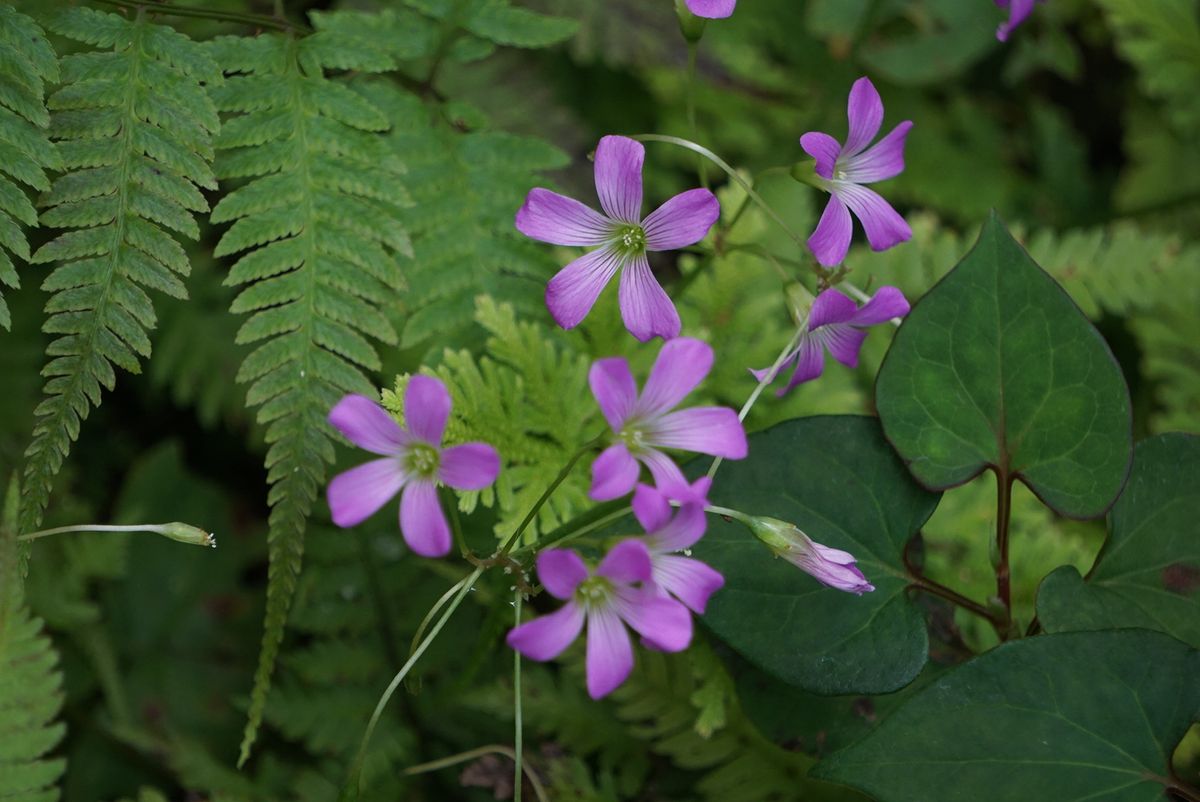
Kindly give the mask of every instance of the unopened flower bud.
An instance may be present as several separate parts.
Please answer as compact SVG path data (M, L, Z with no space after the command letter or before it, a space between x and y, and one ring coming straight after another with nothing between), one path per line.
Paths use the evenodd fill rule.
M173 540L188 544L216 548L216 541L214 535L194 526L179 522L173 522L157 526L154 531Z
M855 557L847 552L831 548L815 542L795 525L773 518L755 516L748 519L748 524L752 532L778 556L792 563L827 586L860 595L875 589L857 567Z
M814 298L811 292L800 282L792 282L785 287L785 295L789 309L797 325L802 325L807 321L814 302Z
M816 174L816 163L815 159L807 159L795 163L790 170L791 177L798 182L819 188L823 188L822 181L825 181Z
M675 4L681 32L685 40L691 44L697 44L701 39L705 30L706 20L692 13L683 0L676 0Z

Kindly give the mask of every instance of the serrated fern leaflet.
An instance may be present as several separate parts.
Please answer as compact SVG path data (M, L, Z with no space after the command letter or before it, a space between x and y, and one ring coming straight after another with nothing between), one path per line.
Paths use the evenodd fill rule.
M226 181L250 180L226 195L213 211L213 222L233 222L216 247L217 256L241 253L226 282L245 286L232 305L233 312L252 313L239 332L238 342L259 344L242 365L238 381L249 382L248 403L259 406L258 418L266 427L270 514L268 599L262 647L241 754L244 763L260 726L272 672L301 563L305 524L333 453L333 430L325 424L325 415L343 392L375 393L363 371L381 367L369 337L394 345L397 335L379 309L393 298L402 281L395 254L410 254L410 244L399 222L399 208L409 202L400 181L401 164L385 150L376 132L387 128L387 118L358 93L323 76L329 34L320 32L302 40L284 36L216 40L214 50L228 71L237 73L215 94L221 111L230 113L219 138L218 174Z
M0 327L11 328L11 317L3 296L3 287L17 288L20 283L10 253L27 262L30 256L29 247L19 224L32 226L37 224L37 213L20 184L42 191L51 187L45 171L60 169L61 164L56 150L47 137L49 115L44 102L44 83L59 81L58 60L41 29L32 19L5 6L0 6L0 91Z
M100 403L101 387L111 390L115 383L114 365L137 374L141 358L151 354L146 331L155 325L155 312L143 286L183 298L187 292L179 277L189 274L188 255L169 230L196 240L199 232L192 212L208 210L198 187L213 188L211 137L218 126L217 114L201 82L220 81L220 71L195 43L170 28L149 23L141 11L132 19L75 7L56 18L53 29L67 37L109 50L68 55L61 63L63 85L50 98L52 137L57 140L64 170L41 200L43 226L69 229L39 249L31 261L58 263L42 286L54 293L48 302L45 331L58 336L48 347L47 381L27 459L22 527L36 529L48 501L51 483L91 407Z

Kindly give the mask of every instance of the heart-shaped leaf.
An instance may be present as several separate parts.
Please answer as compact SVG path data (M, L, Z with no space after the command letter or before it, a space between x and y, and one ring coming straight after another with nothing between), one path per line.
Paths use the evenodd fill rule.
M1105 341L1053 279L1038 267L993 214L972 251L911 309L878 373L877 406L885 433L920 482L939 491L966 482L990 466L1004 483L1019 477L1052 509L1071 518L1101 516L1118 495L1126 477L1132 452L1130 402L1125 380Z
M1145 802L1162 798L1173 750L1200 709L1200 652L1168 636L1143 629L1046 635L1008 643L952 671L916 695L863 740L819 763L813 775L862 789L881 802L1082 802Z
M1130 627L1158 629L1200 648L1200 436L1172 433L1148 439L1138 444L1128 484L1109 515L1109 537L1086 581L1074 567L1064 566L1051 573L1039 588L1037 604L1039 620L1048 632Z
M926 662L928 643L923 617L905 591L910 582L902 557L906 543L935 510L939 496L919 488L882 436L877 419L857 416L818 416L788 421L751 437L749 459L724 465L709 497L717 504L793 523L818 542L853 553L875 590L860 597L824 587L788 562L777 558L742 525L712 518L708 533L695 549L697 555L724 574L726 586L713 597L704 620L714 633L755 665L787 683L820 693L883 693L902 687L915 677Z

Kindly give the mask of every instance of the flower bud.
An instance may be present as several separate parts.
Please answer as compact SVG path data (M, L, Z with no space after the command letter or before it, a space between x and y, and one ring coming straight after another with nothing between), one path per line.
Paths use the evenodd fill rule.
M792 563L822 583L830 587L859 595L875 589L856 566L854 556L846 552L825 546L814 541L794 525L774 518L754 516L747 521L751 531L778 556Z
M803 325L807 320L814 302L814 298L811 292L800 282L794 282L787 285L784 290L788 308L792 315L794 322L798 325Z
M689 44L696 44L701 40L706 26L706 20L692 13L683 0L675 0L676 11L682 35Z
M816 163L815 159L807 159L795 163L790 170L791 177L798 182L812 186L821 189L825 188L821 182L825 180L816 174Z
M206 532L200 528L179 522L173 522L157 526L154 531L166 537L179 542L194 545L216 548L215 535Z

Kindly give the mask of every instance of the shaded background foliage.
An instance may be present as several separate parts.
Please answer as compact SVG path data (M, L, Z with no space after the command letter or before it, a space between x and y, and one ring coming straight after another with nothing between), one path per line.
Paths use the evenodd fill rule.
M867 73L884 94L889 122L914 119L905 172L887 192L914 227L913 241L880 255L856 245L847 263L859 285L894 284L916 298L965 254L988 210L996 208L1108 339L1132 390L1135 436L1200 427L1200 104L1200 5L1194 0L1050 0L1002 47L992 35L1001 14L986 0L744 0L733 19L708 26L699 56L695 132L686 117L686 53L670 0L527 0L513 5L555 17L517 24L455 14L449 1L284 3L287 19L330 35L310 46L345 105L322 109L351 134L376 131L368 154L398 168L379 191L341 186L329 191L377 200L399 293L381 293L355 381L390 389L395 375L429 364L455 388L463 438L511 421L502 450L519 465L493 493L466 499L470 538L482 548L507 531L578 441L592 409L582 377L589 358L621 352L646 360L618 328L611 296L577 333L555 333L540 301L544 282L567 256L521 241L510 221L527 188L547 181L578 197L591 197L589 152L603 133L659 132L698 139L746 172L797 231L812 228L819 200L788 176L804 130L842 131L846 88ZM259 742L246 772L233 771L261 638L268 570L265 432L236 377L252 347L238 337L246 317L231 315L229 224L197 208L198 241L186 243L188 300L155 297L150 359L139 376L123 372L88 418L55 484L46 522L188 520L218 533L220 549L198 554L146 536L74 535L37 544L24 593L62 656L64 799L332 799L367 717L427 609L459 574L446 563L413 560L388 513L349 533L331 528L319 497L303 538L305 554ZM810 762L873 727L911 688L883 697L815 697L781 687L717 645L701 642L684 656L645 656L628 686L600 704L582 694L579 665L526 667L528 740L555 800L854 799L852 793L800 779ZM503 581L490 579L432 650L378 731L366 772L368 799L485 799L504 794L512 769L499 758L409 778L402 768L511 738L510 654L498 645L509 622ZM791 259L793 245L754 208L739 217L720 256L664 255L654 266L679 296L685 332L714 341L720 357L704 393L737 407L754 385L744 367L769 364L791 328L775 268L748 244ZM43 383L46 268L16 260L21 288L0 271L12 331L0 333L0 477L21 469ZM990 593L991 479L945 499L921 532L926 571L981 599ZM1014 509L1015 615L1029 621L1038 577L1064 562L1086 572L1103 538L1103 524L1060 521L1019 487ZM872 413L873 380L891 333L871 335L859 370L837 368L783 400L759 403L748 422L752 431L804 413ZM937 603L922 600L935 658L917 685L961 658L961 645L992 646L993 632ZM659 199L696 184L697 161L682 151L649 145L647 199ZM256 30L232 22L152 15L197 42ZM546 532L583 508L583 485L566 485L537 523ZM86 46L52 32L60 3L16 3L46 27L60 56ZM227 121L214 147L260 146L269 136ZM272 3L223 0L206 8L271 15ZM206 205L216 207L237 184L201 184ZM727 222L744 199L737 187L718 188ZM229 72L233 44L197 50ZM49 224L26 230L34 254L53 238ZM223 110L240 108L230 88L209 87ZM1179 766L1196 771L1195 739L1181 747ZM279 235L269 228L245 239L254 248ZM330 447L328 432L312 432L315 455ZM240 174L216 157L218 177Z

